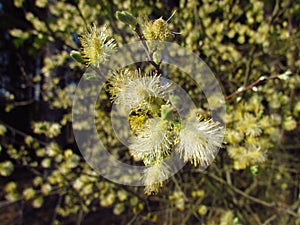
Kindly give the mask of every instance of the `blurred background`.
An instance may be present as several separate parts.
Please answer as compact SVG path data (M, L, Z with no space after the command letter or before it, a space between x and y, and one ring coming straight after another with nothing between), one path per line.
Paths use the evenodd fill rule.
M133 1L77 0L64 1L46 0L0 0L0 200L0 225L21 224L27 225L44 224L86 225L103 224L150 224L195 224L215 225L277 224L300 224L300 143L299 139L300 85L300 1L284 0L180 0L176 1L166 0ZM200 56L213 71L226 97L226 133L223 147L212 165L205 172L189 164L168 181L157 195L145 196L142 187L132 187L115 184L98 175L84 161L73 138L71 109L73 95L86 67L73 60L70 56L71 50L81 50L79 38L92 23L101 26L106 25L117 42L124 44L137 39L130 27L114 17L117 10L125 10L140 18L157 19L161 17L166 20L176 11L168 23L170 30L176 32L172 40ZM127 163L134 163L128 152L116 139L109 125L110 100L108 94L99 95L98 112L95 120L99 128L99 135L115 157ZM192 82L186 77L175 71L170 78L185 89L192 97L197 95ZM204 102L200 107L208 109Z

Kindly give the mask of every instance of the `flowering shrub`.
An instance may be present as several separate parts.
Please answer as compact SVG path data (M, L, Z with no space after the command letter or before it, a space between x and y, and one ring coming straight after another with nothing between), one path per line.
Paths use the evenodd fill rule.
M161 43L156 44L146 40L152 40L166 41L172 32L167 29L167 22L160 18L153 21L145 21L143 26L138 23L136 18L127 12L116 12L117 18L129 24L136 35L142 42L149 60L153 68L149 75L142 72L140 67L136 72L129 69L114 70L112 76L109 80L108 91L111 95L110 97L115 104L119 104L126 108L128 112L139 112L134 119L128 115L132 132L135 134L130 140L129 151L135 160L142 160L147 167L144 178L145 190L146 194L157 193L164 180L171 176L171 172L164 160L168 159L175 150L185 162L189 161L196 166L199 165L204 168L208 167L213 160L219 147L221 147L222 137L222 127L211 119L206 121L197 117L195 113L190 113L186 121L181 119L179 115L179 109L169 100L172 95L172 84L167 81L163 81L161 76L160 69L162 60L155 62L153 58L154 53L158 53L162 57L159 50L163 47ZM93 66L101 72L103 65L101 63L109 60L116 45L114 40L107 34L105 26L102 30L93 27L80 38L82 45L81 53L74 51L72 53L73 58L89 66ZM139 27L143 27L141 33Z
M10 28L9 34L16 46L21 49L20 53L27 52L40 60L40 68L26 75L19 57L13 65L20 68L20 79L11 83L21 83L22 89L29 84L39 96L37 101L43 106L47 102L51 116L38 118L32 115L28 122L31 133L4 122L5 117L25 104L12 89L0 92L5 105L0 127L0 150L1 200L13 203L22 201L26 210L31 210L35 213L46 212L52 215L42 216L45 224L85 223L93 212L101 213L104 207L115 215L116 223L147 224L159 224L163 222L177 224L298 224L299 157L298 148L300 100L298 94L300 85L299 70L299 5L288 1L230 1L191 0L171 1L85 1L55 1L39 0L33 1L13 0L14 8L25 23L19 23ZM68 137L68 145L60 143L67 133L72 119L71 109L76 85L88 66L100 72L121 45L135 40L144 41L148 54L148 63L143 62L113 71L99 94L97 102L90 108L83 106L77 109L79 114L85 111L96 111L93 121L83 119L74 123L75 129L85 131L91 122L96 124L99 137L112 156L129 164L146 165L143 181L145 189L116 184L100 176L84 160L72 138ZM222 86L226 102L225 124L220 124L211 116L208 103L216 99L213 95L205 96L189 76L177 68L162 64L161 46L153 44L150 40L165 41L174 41L201 57L213 71ZM130 113L127 118L132 135L126 150L114 134L114 129L123 129L122 124L111 124L110 112L113 105L124 106ZM198 106L181 119L177 106L183 103L171 94L181 86ZM177 174L170 177L171 165L165 162L174 152L188 164ZM93 81L102 78L92 73L85 73L85 78ZM4 1L0 11L6 14L8 2ZM227 124L223 144L220 135ZM99 155L93 156L98 163L104 163ZM92 155L99 146L87 150ZM90 140L88 136L82 135L82 140ZM164 82L164 78L169 78L173 83ZM221 147L220 153L216 156L217 147ZM85 91L98 93L90 88ZM41 210L32 209L29 204Z

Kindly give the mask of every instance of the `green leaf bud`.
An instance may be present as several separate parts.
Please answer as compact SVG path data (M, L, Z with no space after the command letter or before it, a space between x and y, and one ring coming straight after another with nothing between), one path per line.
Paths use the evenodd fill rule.
M163 120L167 120L171 118L172 114L172 107L169 105L162 105L161 108L161 116Z
M135 17L133 15L126 11L117 11L116 14L116 18L124 23L128 24L132 26L136 26L137 25L137 21Z
M153 54L153 60L156 64L160 64L162 60L162 57L160 51L155 51Z
M13 172L14 170L14 166L12 162L7 160L8 161L1 162L0 165L0 176L6 177L10 176Z
M87 80L95 79L96 77L96 75L92 73L84 73L84 78Z
M73 50L72 50L70 54L71 57L76 61L82 64L84 64L84 61L80 53L80 52Z

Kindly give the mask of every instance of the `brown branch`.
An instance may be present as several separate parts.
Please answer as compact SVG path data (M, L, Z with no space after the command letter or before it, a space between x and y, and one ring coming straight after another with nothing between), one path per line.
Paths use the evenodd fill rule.
M54 212L52 216L51 223L49 224L54 225L55 223L55 221L57 217L58 212L58 208L59 208L62 202L63 195L61 194L59 194L58 200L55 207Z
M235 192L252 201L267 207L274 207L275 205L274 203L270 203L257 198L250 195L239 189L232 185L229 185L226 181L219 177L211 173L208 173L206 174L215 180L223 184L225 184L229 187Z
M294 217L299 217L298 214L289 208L284 207L277 203L277 204L273 202L267 202L265 201L250 195L232 185L229 185L226 181L219 177L214 174L207 172L201 172L205 174L206 174L210 177L219 182L226 185L230 188L235 192L240 195L254 202L269 208L273 208L279 211L283 211L288 214Z
M25 138L25 137L30 136L32 136L19 130L7 124L0 120L0 124L2 124L9 130L13 133L17 134ZM37 139L38 138L33 137L33 139L39 143L44 146L46 146L49 144L45 142Z
M272 221L276 219L278 215L275 214L273 215L264 222L263 225L267 225L271 223Z
M155 72L158 74L160 74L160 68L159 68L160 66L153 61L153 58L152 58L150 53L149 52L148 46L146 44L146 40L142 34L140 29L140 25L138 23L135 27L134 31L135 31L137 35L139 40L142 42L143 48L144 48L147 55L148 59L152 66L153 65L155 69Z
M266 81L271 80L273 80L279 78L281 76L286 75L290 75L291 73L292 72L288 71L283 74L276 74L268 77L264 77L264 76L255 81L246 87L237 90L231 94L225 97L225 100L228 100L237 95L252 89L253 88L261 84Z
M34 99L28 99L30 100L18 101L14 101L0 102L0 104L9 104L15 107L21 106L25 106L33 104L35 101Z

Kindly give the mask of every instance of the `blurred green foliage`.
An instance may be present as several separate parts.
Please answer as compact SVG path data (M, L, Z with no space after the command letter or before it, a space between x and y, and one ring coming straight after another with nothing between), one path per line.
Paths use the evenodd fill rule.
M299 196L300 160L299 123L300 101L300 28L300 1L282 0L229 0L215 1L211 0L145 1L116 0L112 1L75 0L71 1L52 1L42 0L30 1L14 0L15 7L22 9L30 26L11 29L10 34L16 46L21 49L25 46L30 46L29 53L34 55L38 53L44 54L40 76L31 79L35 83L43 81L41 92L44 101L49 103L52 109L64 109L64 114L60 121L32 121L33 136L23 135L23 139L16 144L8 137L14 135L11 127L0 125L1 145L0 175L3 186L1 193L1 200L30 202L34 208L43 208L47 200L54 202L52 224L80 223L90 213L108 207L119 219L119 224L280 224L299 224L300 200ZM75 90L74 85L82 75L86 66L71 60L69 54L71 50L80 50L78 35L84 33L86 27L93 24L106 25L111 35L120 43L126 43L137 39L128 26L115 18L116 10L125 10L138 17L161 18L168 19L175 9L175 14L168 22L169 29L180 34L174 36L178 43L199 55L214 72L224 90L224 95L228 96L238 90L246 90L226 99L227 114L225 143L214 163L204 173L198 168L187 166L172 178L157 196L144 196L142 188L121 186L99 177L84 161L75 147L64 149L54 139L71 120L72 96ZM98 111L95 119L101 137L114 156L127 162L132 159L124 152L109 126L110 116L108 112L110 105L109 97L101 92L97 106ZM197 96L187 78L181 77L174 73L173 81L183 86L193 97ZM286 73L291 72L287 79L266 79L257 86L251 87L258 79ZM67 70L69 83L63 87L59 84L63 75ZM48 137L49 142L45 143L39 141L40 135ZM7 109L12 110L11 97ZM19 174L29 174L18 180ZM85 120L79 126L84 127Z

